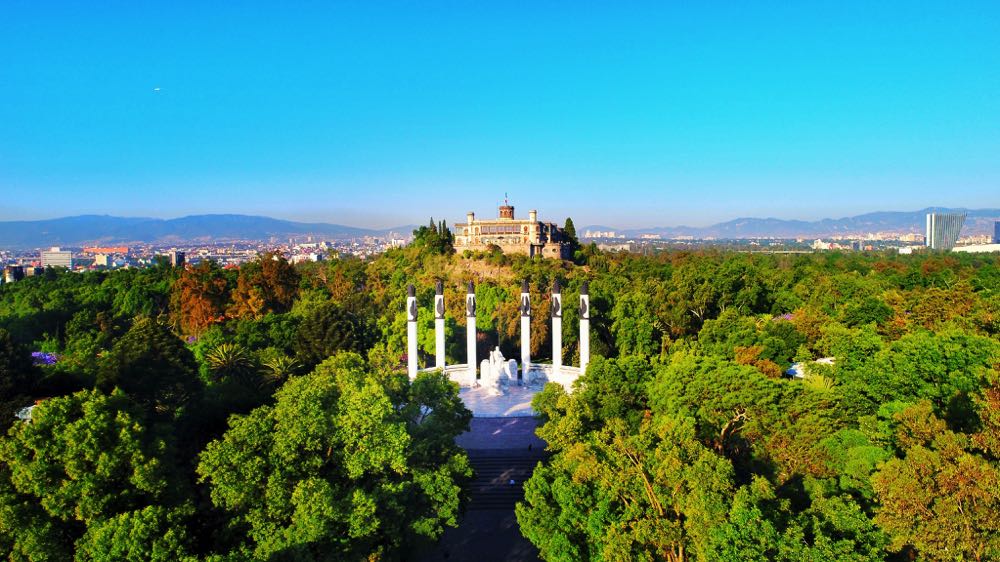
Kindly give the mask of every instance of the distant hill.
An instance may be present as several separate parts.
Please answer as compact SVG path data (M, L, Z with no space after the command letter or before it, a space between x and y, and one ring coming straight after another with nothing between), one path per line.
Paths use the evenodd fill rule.
M658 234L665 238L680 236L727 238L795 238L799 237L814 238L842 235L863 235L876 232L923 233L925 226L925 215L929 212L966 212L967 216L961 235L989 234L993 233L993 222L1000 219L1000 209L968 209L928 208L909 212L876 212L850 217L812 221L790 220L771 218L741 218L705 227L682 226L624 230L603 226L589 226L578 228L578 232L589 230L616 230L629 236L637 236L643 234Z
M32 248L58 245L73 246L145 243L169 243L246 240L267 240L271 238L312 235L329 239L338 239L368 236L383 235L391 231L401 234L409 234L414 227L403 226L385 230L373 230L326 223L303 223L256 216L223 214L188 216L174 219L130 218L99 215L87 215L35 221L0 221L0 248Z
M381 230L360 228L328 223L304 223L259 216L220 214L188 216L174 219L166 219L86 215L34 221L0 221L0 248L28 249L60 245L71 247L95 245L150 243L221 242L241 240L266 240L310 235L327 239L342 239L366 236L383 236L391 232L401 235L408 235L416 226L407 225ZM630 236L645 234L658 234L665 238L680 236L727 238L815 238L839 235L862 235L874 232L923 233L926 212L966 212L967 216L962 235L993 233L993 221L1000 220L1000 209L959 209L929 208L910 212L876 212L850 217L812 221L788 220L772 218L740 218L706 227L666 226L642 229L623 229L602 225L579 226L576 231L581 235L588 230L615 231Z

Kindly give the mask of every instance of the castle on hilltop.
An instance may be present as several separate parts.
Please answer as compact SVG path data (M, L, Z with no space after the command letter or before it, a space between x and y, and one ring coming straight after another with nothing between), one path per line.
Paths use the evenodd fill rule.
M563 230L554 223L538 221L536 210L529 211L527 219L515 219L514 208L505 198L504 204L499 207L499 215L496 219L477 220L474 212L468 212L466 224L457 224L452 228L455 236L454 247L458 253L465 250L486 251L492 244L498 247L506 254L524 254L530 257L541 256L548 258L570 259L570 243Z

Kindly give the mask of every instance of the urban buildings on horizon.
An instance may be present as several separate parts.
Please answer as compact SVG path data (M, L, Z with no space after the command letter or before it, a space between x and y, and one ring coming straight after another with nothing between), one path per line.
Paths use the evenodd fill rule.
M192 243L168 245L151 244L121 245L92 245L81 247L54 247L42 250L16 251L0 248L0 280L9 283L44 272L46 267L59 267L80 271L150 266L162 258L175 267L211 259L223 267L235 267L265 252L278 252L294 263L325 260L329 257L354 256L364 259L407 244L411 238L390 233L386 236L370 236L348 239L324 240L317 236L303 235L279 241L273 237L266 241L257 240ZM859 235L847 233L814 239L806 238L753 237L734 239L699 238L689 235L666 237L654 233L628 234L602 227L586 229L580 239L606 251L645 252L671 248L691 248L701 246L716 246L753 251L802 252L831 250L864 251L891 250L909 254L919 247L960 252L1000 252L1000 221L992 221L990 233L961 236L965 215L954 213L928 213L925 218L925 233L872 232ZM562 229L552 222L539 221L537 212L529 211L527 219L515 217L514 207L504 202L495 219L478 219L470 212L465 222L454 226L456 251L486 249L495 244L508 253L567 258L569 249L568 239Z
M63 267L71 270L73 266L73 253L67 250L63 250L59 247L52 247L51 249L40 253L40 257L41 267Z

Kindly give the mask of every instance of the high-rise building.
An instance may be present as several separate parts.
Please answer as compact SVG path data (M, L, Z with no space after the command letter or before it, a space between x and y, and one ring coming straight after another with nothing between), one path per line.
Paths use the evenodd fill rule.
M993 243L1000 244L1000 221L995 221L994 228Z
M176 267L184 267L186 259L186 255L184 251L173 251L169 254L171 266Z
M52 247L50 250L41 252L41 261L42 267L64 267L68 269L72 269L72 263L73 255L71 251L66 251L62 250L58 247Z
M935 250L949 250L954 247L959 237L966 215L965 213L960 214L936 213L928 213L926 216L926 225L925 246Z

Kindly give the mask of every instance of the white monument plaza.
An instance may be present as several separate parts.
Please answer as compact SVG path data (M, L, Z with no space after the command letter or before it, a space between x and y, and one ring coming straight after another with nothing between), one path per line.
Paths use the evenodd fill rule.
M560 284L557 280L553 285L551 294L552 350L553 363L535 363L531 361L530 348L531 300L527 280L522 283L520 308L521 318L520 366L514 358L507 359L497 347L477 365L476 299L473 282L469 283L465 300L467 321L467 363L446 365L445 356L445 308L442 282L437 283L434 303L435 323L435 365L421 371L441 370L460 386L460 396L476 417L508 417L533 415L530 405L532 397L549 382L555 382L570 390L574 381L584 372L589 361L589 285L585 282L581 287L579 304L580 328L580 367L562 365L562 322L563 304ZM410 284L406 303L407 317L407 358L408 376L413 380L419 371L417 359L417 325L418 311L415 288Z

